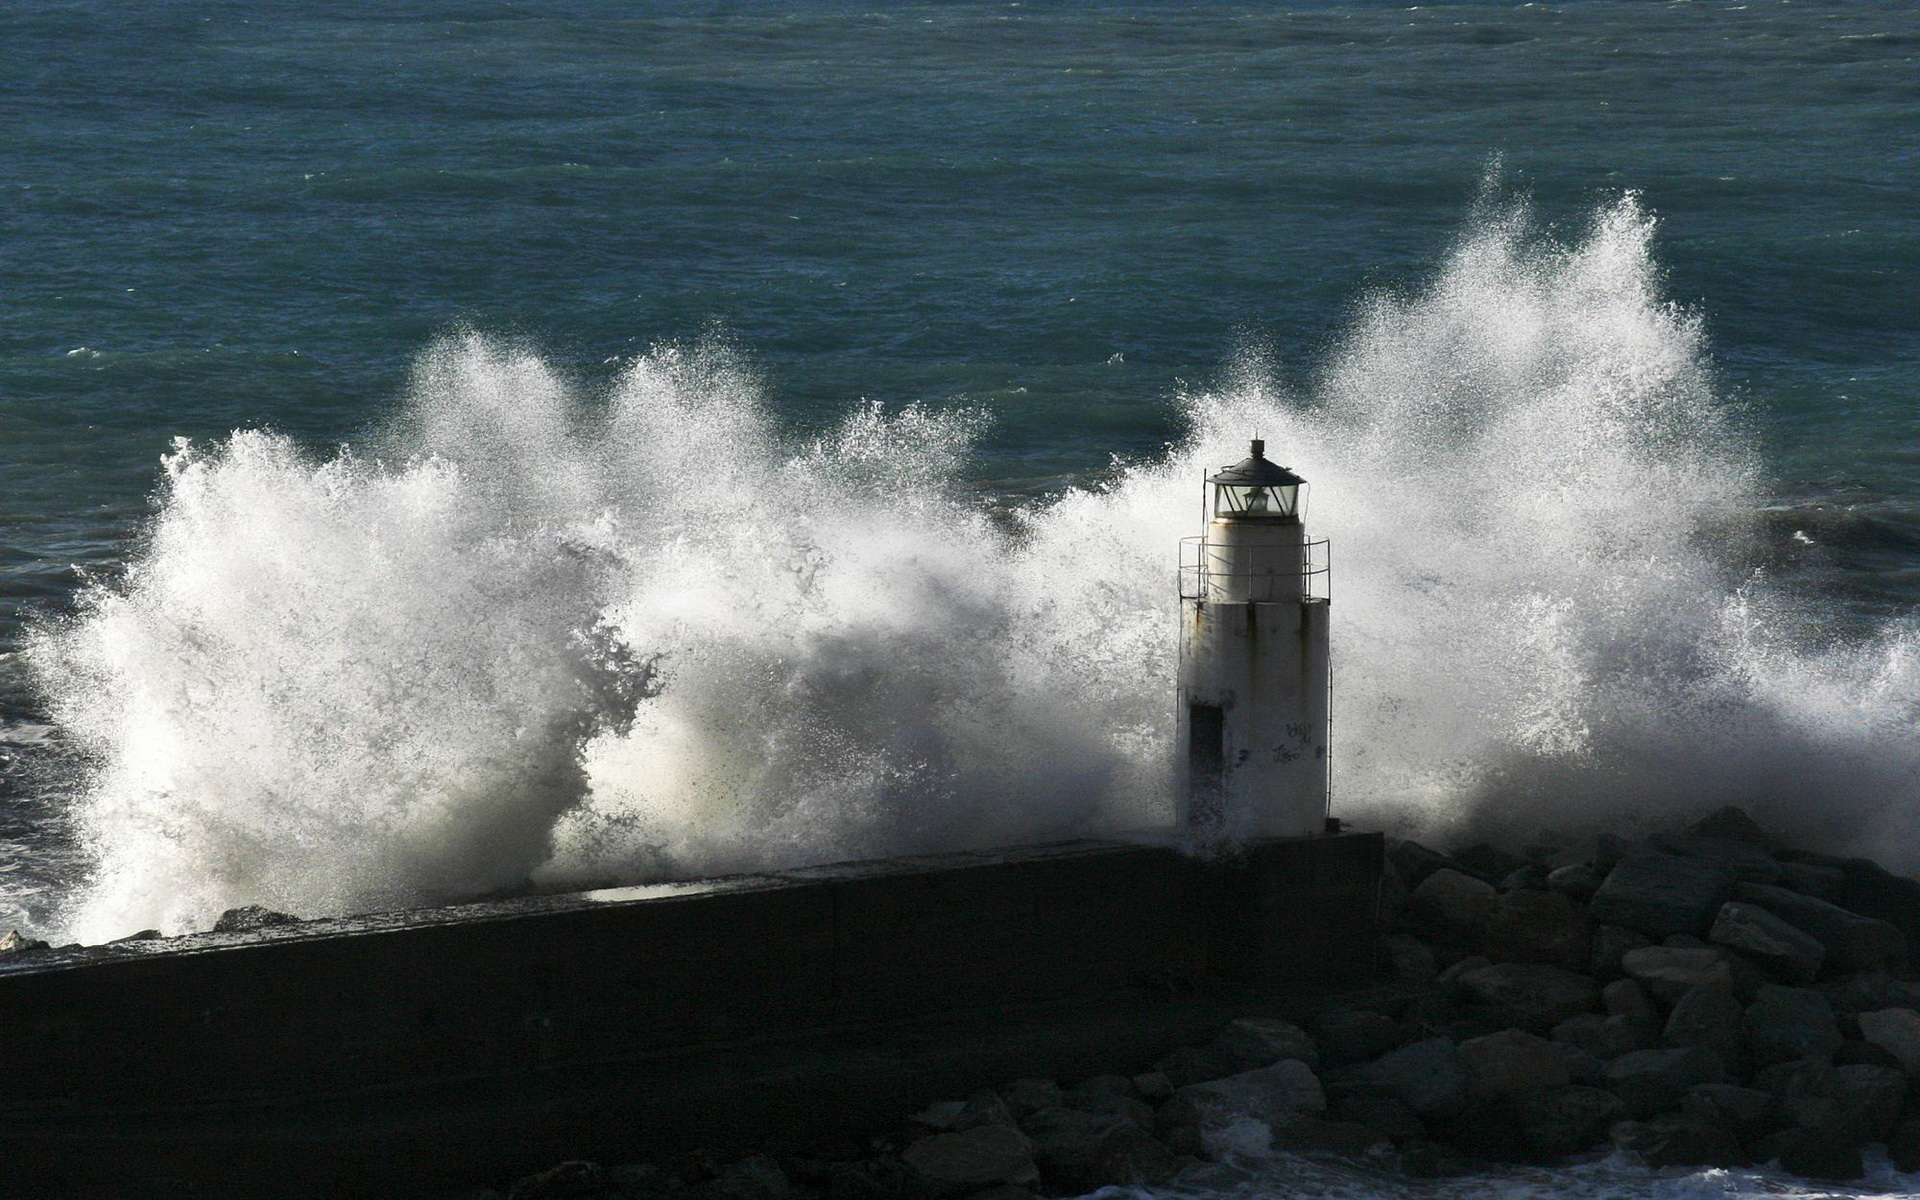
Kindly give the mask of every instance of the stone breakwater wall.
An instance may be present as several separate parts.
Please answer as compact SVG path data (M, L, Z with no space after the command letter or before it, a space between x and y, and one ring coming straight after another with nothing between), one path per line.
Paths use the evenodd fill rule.
M512 1178L562 1159L792 1148L863 1135L950 1093L965 1094L1017 1075L1088 1075L1113 1062L1148 1063L1221 1021L1242 999L1367 979L1384 961L1376 923L1384 841L1375 833L1255 843L1233 859L1201 863L1162 846L1091 842L832 866L696 883L620 889L332 920L224 921L222 931L93 947L22 947L0 956L0 1021L10 1034L6 1088L0 1092L0 1154L10 1185L33 1195L433 1195L463 1180Z
M519 1179L476 1177L468 1200L1030 1200L1135 1184L1218 1193L1249 1181L1249 1158L1267 1150L1350 1157L1419 1177L1473 1171L1487 1161L1550 1163L1617 1147L1657 1167L1768 1164L1815 1179L1859 1179L1863 1147L1883 1142L1896 1168L1920 1171L1920 884L1863 861L1784 848L1736 809L1643 839L1605 839L1592 849L1466 847L1447 854L1404 840L1391 846L1384 886L1394 980L1363 991L1251 1004L1146 1065L1117 1055L1101 1069L1055 1078L1022 1077L896 1115L871 1138L788 1153L716 1159L693 1142L658 1160L571 1161Z

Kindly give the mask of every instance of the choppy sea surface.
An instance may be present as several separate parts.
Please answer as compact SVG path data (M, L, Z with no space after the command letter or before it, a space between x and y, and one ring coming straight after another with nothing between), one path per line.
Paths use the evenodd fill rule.
M0 26L0 923L78 940L203 926L224 907L256 901L307 915L423 904L515 886L567 887L1120 828L1163 817L1172 708L1175 544L1197 520L1200 478L1259 435L1311 483L1309 524L1335 544L1336 811L1442 841L1497 826L1553 837L1734 801L1808 843L1920 863L1920 18L1909 4L821 4L313 3L296 6L20 0ZM1512 1195L1821 1195L1764 1173L1657 1174L1601 1164L1477 1182ZM1359 1176L1285 1177L1297 1163L1245 1185L1360 1195L1453 1193Z

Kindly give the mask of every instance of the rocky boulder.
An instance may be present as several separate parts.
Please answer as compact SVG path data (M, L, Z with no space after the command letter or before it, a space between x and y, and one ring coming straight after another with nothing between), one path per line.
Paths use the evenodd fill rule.
M1660 1028L1651 1018L1583 1013L1569 1018L1553 1027L1550 1037L1554 1041L1571 1045L1603 1061L1612 1059L1637 1050L1652 1048L1658 1041Z
M1759 1066L1803 1058L1830 1058L1843 1042L1831 1007L1820 991L1765 984L1758 989L1754 1002L1746 1010L1748 1046L1753 1063Z
M24 936L18 929L10 931L5 937L0 937L0 956L5 956L49 949L50 945L47 941Z
M1497 899L1498 893L1492 884L1446 866L1431 873L1411 892L1406 915L1418 927L1458 936L1473 933Z
M1698 1125L1731 1129L1743 1144L1750 1144L1777 1129L1780 1123L1779 1099L1767 1091L1730 1084L1700 1084L1688 1090L1681 1111Z
M1341 1121L1363 1125L1397 1141L1425 1136L1427 1131L1424 1123L1411 1107L1388 1089L1375 1084L1350 1084L1340 1087L1330 1095L1330 1112Z
M1636 1051L1622 1056L1608 1065L1605 1086L1620 1098L1634 1115L1644 1117L1677 1106L1691 1088L1701 1084L1722 1082L1723 1066L1715 1053L1696 1047L1673 1047Z
M1736 1136L1726 1128L1702 1124L1682 1113L1664 1113L1643 1121L1623 1121L1613 1127L1611 1135L1615 1148L1637 1154L1649 1167L1690 1166L1730 1167L1742 1164L1746 1156Z
M1700 988L1721 988L1732 992L1735 986L1735 976L1730 962L1720 951L1707 947L1648 946L1628 952L1623 959L1623 970L1654 996L1671 1003L1689 991Z
M1688 825L1685 832L1694 836L1741 842L1769 851L1775 848L1774 838L1744 811L1736 806L1725 806Z
M1178 1089L1160 1115L1168 1121L1209 1126L1221 1125L1243 1117L1260 1121L1271 1127L1283 1124L1295 1113L1324 1114L1328 1104L1318 1077L1299 1060L1284 1060L1273 1065Z
M1468 1076L1470 1098L1484 1100L1566 1086L1570 1081L1566 1062L1547 1039L1518 1029L1508 1030L1463 1042L1457 1048L1458 1057Z
M1520 1135L1535 1158L1551 1160L1589 1148L1602 1137L1610 1126L1627 1114L1624 1103L1611 1092L1595 1087L1568 1085L1518 1097L1513 1103L1512 1115Z
M1576 904L1585 905L1590 901L1603 879L1590 864L1577 863L1556 868L1548 873L1545 883L1548 890L1565 896Z
M1542 1033L1569 1016L1595 1008L1600 993L1592 978L1546 964L1501 963L1462 974L1457 983L1484 1002L1512 1015L1512 1025Z
M1909 1091L1909 1083L1903 1072L1894 1068L1871 1065L1850 1065L1836 1068L1831 1094L1834 1107L1828 1127L1841 1140L1857 1145L1886 1140L1901 1119Z
M1017 1122L1035 1112L1061 1106L1065 1103L1063 1091L1055 1081L1047 1079L1025 1078L1013 1082L999 1089L998 1095Z
M1158 1183L1170 1177L1179 1166L1171 1150L1126 1118L1058 1108L1032 1114L1023 1127L1033 1143L1033 1159L1047 1188L1063 1194L1080 1195L1106 1187Z
M1315 1070L1319 1067L1319 1051L1313 1039L1303 1029L1284 1021L1271 1018L1242 1018L1228 1023L1216 1037L1214 1045L1234 1061L1237 1070L1242 1071L1271 1065L1285 1059L1299 1060Z
M1776 883L1782 876L1781 866L1764 847L1736 839L1709 837L1693 834L1665 834L1652 839L1653 844L1666 853L1713 862L1731 870L1738 880L1768 884Z
M1525 889L1512 891L1498 897L1481 918L1482 949L1493 962L1543 963L1583 972L1591 961L1593 919L1565 895L1550 891Z
M1589 904L1590 914L1600 923L1626 926L1654 938L1678 933L1705 934L1720 906L1732 897L1736 879L1732 871L1713 861L1667 854L1644 854L1622 859L1609 873Z
M1818 975L1827 952L1821 942L1766 909L1740 901L1730 901L1721 908L1709 933L1712 941L1743 953L1791 983L1804 984L1812 982Z
M1623 926L1602 924L1597 927L1593 936L1593 951L1588 973L1601 980L1615 980L1624 973L1623 961L1625 954L1633 950L1652 945L1652 940L1636 931Z
M1859 1013L1857 1021L1864 1040L1885 1050L1898 1060L1910 1076L1920 1079L1920 1014L1906 1007Z
M1076 1085L1064 1093L1065 1106L1079 1111L1123 1116L1144 1128L1150 1128L1154 1118L1154 1107L1144 1102L1130 1079L1112 1074L1093 1077Z
M1463 1110L1468 1100L1470 1080L1453 1041L1447 1038L1432 1038L1406 1045L1359 1069L1356 1078L1380 1086L1424 1119L1451 1117Z
M1602 990L1602 1007L1609 1015L1626 1016L1650 1019L1656 1017L1656 1011L1644 988L1637 981L1630 979L1620 979L1607 984Z
M923 1138L908 1145L901 1157L906 1165L935 1196L963 1196L997 1185L1025 1186L1039 1183L1040 1174L1033 1157L1033 1143L1016 1128L994 1124L984 1124L970 1129Z
M1814 938L1825 948L1825 969L1839 973L1856 971L1905 957L1907 949L1905 934L1886 921L1861 916L1829 902L1778 887L1756 884L1741 884L1736 892L1739 900L1756 905Z
M244 932L283 925L300 923L300 918L255 904L227 910L218 918L212 929L213 933L227 933Z
M1345 1010L1329 1013L1319 1018L1314 1025L1315 1041L1320 1051L1321 1065L1325 1067L1339 1067L1372 1060L1405 1043L1409 1037L1409 1031L1398 1022L1380 1013L1363 1010Z
M1714 1052L1730 1072L1741 1075L1745 1059L1746 1027L1743 1007L1729 988L1702 987L1689 990L1674 1005L1662 1033L1662 1042L1671 1047L1695 1046Z

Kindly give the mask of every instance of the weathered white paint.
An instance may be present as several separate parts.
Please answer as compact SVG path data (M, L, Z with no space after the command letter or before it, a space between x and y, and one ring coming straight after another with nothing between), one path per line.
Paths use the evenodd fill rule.
M1178 779L1180 822L1205 837L1310 836L1325 831L1328 799L1329 602L1308 588L1309 551L1305 528L1300 522L1215 516L1209 523L1198 550L1199 573L1183 599L1179 684ZM1213 705L1221 709L1222 751L1217 791L1194 781L1192 706Z

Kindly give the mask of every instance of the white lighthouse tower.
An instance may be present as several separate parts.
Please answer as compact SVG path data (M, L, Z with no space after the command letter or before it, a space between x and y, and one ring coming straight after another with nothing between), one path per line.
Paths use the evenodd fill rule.
M1308 836L1326 831L1329 776L1329 607L1326 541L1309 541L1303 522L1305 480L1265 457L1263 441L1253 440L1250 457L1206 479L1205 534L1182 540L1179 688L1179 817L1181 825L1201 840Z

